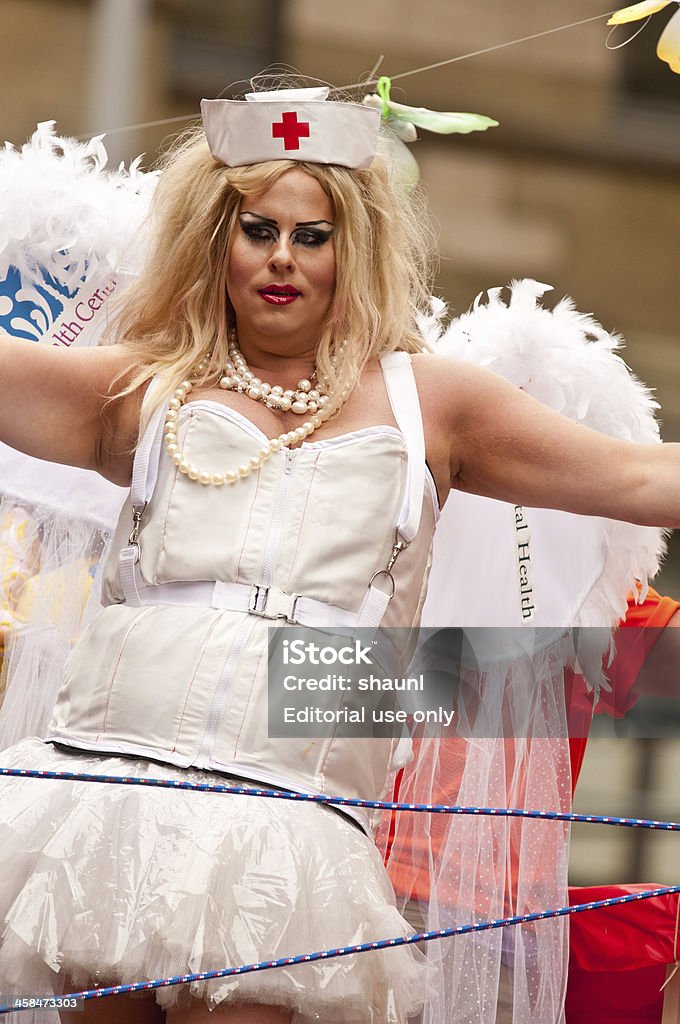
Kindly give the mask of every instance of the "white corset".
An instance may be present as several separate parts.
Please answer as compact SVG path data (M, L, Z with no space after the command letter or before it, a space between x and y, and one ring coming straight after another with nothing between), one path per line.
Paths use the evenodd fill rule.
M408 447L400 430L388 425L371 427L275 453L258 471L230 487L206 487L180 474L163 450L153 472L153 490L141 522L136 578L143 602L136 606L127 600L118 573L120 551L128 551L134 496L124 506L105 569L104 609L88 628L70 657L48 738L71 746L153 758L185 767L191 765L301 790L377 799L386 789L395 741L388 739L272 739L267 732L267 628L273 620L252 613L251 594L257 584L262 608L298 594L298 621L305 622L304 612L357 616L365 603L369 580L388 564L413 474L408 472ZM179 420L179 443L189 461L211 473L246 462L263 446L264 434L242 415L218 403L200 400L184 405ZM383 613L382 626L417 626L424 598L437 510L435 487L428 472L417 475L421 502L409 521L417 531L392 568L396 592ZM394 408L396 421L402 425L405 409ZM399 353L401 372L409 360Z

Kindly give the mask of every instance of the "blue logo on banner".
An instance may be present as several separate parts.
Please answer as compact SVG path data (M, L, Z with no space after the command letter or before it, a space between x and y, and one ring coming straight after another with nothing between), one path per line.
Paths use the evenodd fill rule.
M18 268L11 266L4 278L0 280L0 328L14 337L37 341L47 334L64 310L66 300L71 299L77 295L79 288L69 289L54 278L41 267L39 271L42 280L24 284Z

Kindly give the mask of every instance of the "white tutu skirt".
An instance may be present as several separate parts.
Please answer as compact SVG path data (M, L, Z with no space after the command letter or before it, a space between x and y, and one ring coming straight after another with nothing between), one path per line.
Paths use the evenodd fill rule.
M392 890L375 845L356 826L328 807L283 800L92 783L0 777L0 993L19 995L39 995L195 973L408 934L411 930L395 908ZM204 999L210 1007L231 1003L262 1003L291 1009L294 1023L402 1024L423 1005L425 984L423 956L411 945L212 981L157 989L154 996L163 1007L186 1004L192 996ZM225 776L125 758L73 753L32 738L0 753L0 766L222 782Z

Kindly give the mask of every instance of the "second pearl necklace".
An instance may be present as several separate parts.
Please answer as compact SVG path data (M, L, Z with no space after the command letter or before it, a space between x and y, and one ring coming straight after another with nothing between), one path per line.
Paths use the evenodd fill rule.
M300 380L296 389L285 389L265 383L251 372L234 338L229 342L229 353L219 385L224 390L238 391L254 401L262 402L272 409L309 416L301 426L271 439L259 452L246 463L219 473L206 472L188 462L179 447L177 429L179 412L193 386L192 380L185 380L175 390L166 410L164 440L167 452L181 474L204 485L222 486L232 484L258 470L275 451L303 440L316 430L332 414L331 400L318 385L312 386L316 371L312 375L312 380ZM199 378L207 368L208 360L202 360L191 376Z

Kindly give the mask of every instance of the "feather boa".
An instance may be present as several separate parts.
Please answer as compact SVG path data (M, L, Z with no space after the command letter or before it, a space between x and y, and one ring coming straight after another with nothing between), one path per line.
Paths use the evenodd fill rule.
M65 288L77 288L83 276L102 269L129 274L137 274L143 258L145 241L140 229L146 218L157 175L141 171L139 158L127 170L122 164L115 172L107 168L107 154L100 135L85 143L55 135L53 121L41 123L28 142L18 149L7 142L0 152L0 265L17 267L24 282L41 280L43 269Z

